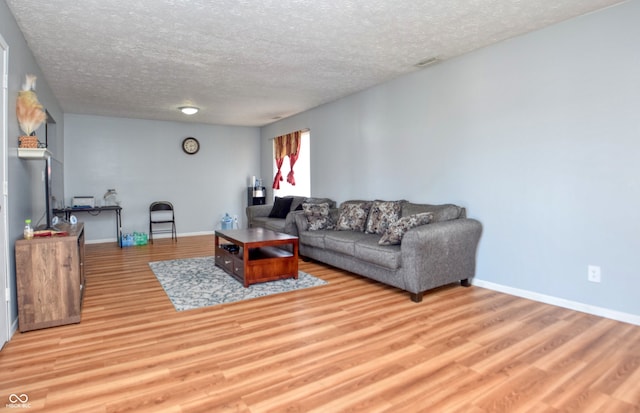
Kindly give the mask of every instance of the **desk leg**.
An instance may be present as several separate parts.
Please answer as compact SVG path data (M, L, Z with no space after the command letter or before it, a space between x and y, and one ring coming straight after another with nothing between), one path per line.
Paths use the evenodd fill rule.
M117 241L120 248L122 248L122 235L121 216L121 212L120 210L116 210L116 225Z

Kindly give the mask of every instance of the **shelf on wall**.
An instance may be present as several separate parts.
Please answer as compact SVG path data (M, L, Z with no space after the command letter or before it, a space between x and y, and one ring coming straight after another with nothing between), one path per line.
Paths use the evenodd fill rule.
M18 148L18 157L24 159L29 159L44 160L49 157L51 157L51 153L45 148Z

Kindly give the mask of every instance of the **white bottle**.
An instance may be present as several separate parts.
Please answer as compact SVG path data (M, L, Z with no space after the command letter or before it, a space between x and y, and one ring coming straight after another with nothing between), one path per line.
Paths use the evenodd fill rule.
M31 219L27 219L26 221L25 219L24 235L24 239L33 239L34 235L34 231L32 226L31 225Z

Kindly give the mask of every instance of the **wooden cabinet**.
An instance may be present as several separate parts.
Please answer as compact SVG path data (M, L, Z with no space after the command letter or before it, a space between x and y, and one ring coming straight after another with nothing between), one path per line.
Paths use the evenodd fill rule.
M83 223L74 225L60 225L60 230L67 231L69 235L37 238L30 240L17 240L15 246L19 328L20 332L80 322L85 283L84 258L84 232Z

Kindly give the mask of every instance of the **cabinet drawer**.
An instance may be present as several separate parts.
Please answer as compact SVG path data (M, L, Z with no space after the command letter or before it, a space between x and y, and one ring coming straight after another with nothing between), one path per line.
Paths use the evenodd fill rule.
M225 252L221 248L217 248L215 252L215 264L221 267L223 267L223 255Z
M231 254L230 254L226 251L222 249L220 249L220 250L216 255L215 261L217 265L229 272L233 273L233 258Z
M233 273L240 277L244 277L244 262L241 258L237 256L233 256L232 262L233 268Z

